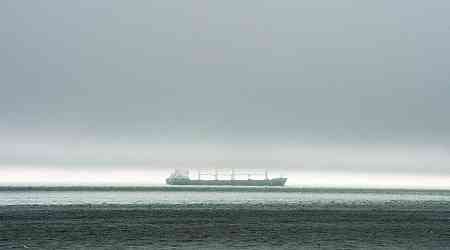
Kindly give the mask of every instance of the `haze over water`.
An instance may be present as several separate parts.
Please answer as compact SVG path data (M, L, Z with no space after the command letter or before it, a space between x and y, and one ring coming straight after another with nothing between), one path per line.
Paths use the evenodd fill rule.
M341 189L273 187L213 187L183 186L173 187L163 186L131 187L69 187L0 187L0 206L11 205L71 205L90 204L94 205L105 204L139 205L154 204L180 205L199 204L209 205L222 204L267 205L274 204L282 206L283 204L315 207L317 208L330 205L354 205L370 207L372 205L387 205L392 202L421 204L426 202L448 204L450 200L450 190L402 190L352 189Z

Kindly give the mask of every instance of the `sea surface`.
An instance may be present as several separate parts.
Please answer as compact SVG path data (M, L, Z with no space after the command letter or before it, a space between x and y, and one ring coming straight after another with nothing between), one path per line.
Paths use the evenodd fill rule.
M282 188L168 187L0 187L0 249L260 249L450 249L450 191L442 190L311 189L286 187Z

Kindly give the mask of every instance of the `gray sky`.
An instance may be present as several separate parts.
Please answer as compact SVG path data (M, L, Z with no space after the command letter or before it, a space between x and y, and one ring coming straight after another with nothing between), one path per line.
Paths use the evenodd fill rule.
M302 162L304 168L341 170L427 172L450 174L449 162L450 118L448 111L450 100L450 3L446 1L135 1L5 1L0 1L0 164L113 164L142 163L172 161L240 161L242 166L247 160L268 162L272 160L287 168Z

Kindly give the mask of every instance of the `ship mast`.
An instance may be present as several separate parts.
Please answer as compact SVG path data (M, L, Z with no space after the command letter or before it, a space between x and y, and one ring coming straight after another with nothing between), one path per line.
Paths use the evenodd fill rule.
M218 180L218 170L219 169L215 168L214 176L215 180Z

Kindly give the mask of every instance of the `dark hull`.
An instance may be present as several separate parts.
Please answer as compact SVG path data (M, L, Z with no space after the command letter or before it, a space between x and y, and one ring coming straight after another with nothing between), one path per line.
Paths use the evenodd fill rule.
M288 178L276 178L265 180L193 180L182 178L166 178L166 183L170 185L193 185L216 186L284 186Z

